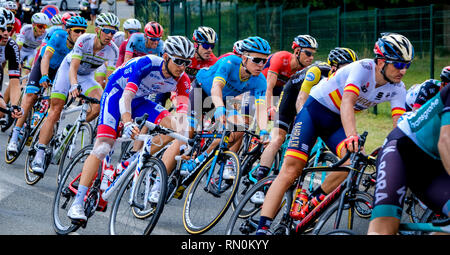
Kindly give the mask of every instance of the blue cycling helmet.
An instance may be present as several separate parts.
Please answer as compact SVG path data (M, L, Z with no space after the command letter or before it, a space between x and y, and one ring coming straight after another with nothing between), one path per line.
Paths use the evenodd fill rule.
M80 16L72 16L72 17L66 20L66 25L65 23L66 28L78 27L87 28L87 23L86 19Z
M257 36L253 36L243 40L241 47L242 52L246 52L244 51L251 52L260 53L268 55L271 53L271 48L269 44L266 40L262 38Z

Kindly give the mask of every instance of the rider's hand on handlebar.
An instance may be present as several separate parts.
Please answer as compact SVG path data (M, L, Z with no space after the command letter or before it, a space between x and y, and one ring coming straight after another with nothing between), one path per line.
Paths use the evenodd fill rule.
M266 130L261 130L260 133L260 140L262 141L263 145L265 145L269 143L270 141L270 135L268 131Z
M139 135L140 131L137 124L131 121L132 122L126 122L124 125L123 134L122 132L122 137L125 137L135 139L136 136Z
M11 117L12 117L17 119L22 117L23 113L23 109L20 107L15 107L11 112Z
M358 135L349 135L344 141L345 146L349 152L356 152L358 149L359 142L359 138Z
M70 92L72 96L72 97L76 98L80 95L80 91L79 86L78 84L73 84L72 86L71 84Z

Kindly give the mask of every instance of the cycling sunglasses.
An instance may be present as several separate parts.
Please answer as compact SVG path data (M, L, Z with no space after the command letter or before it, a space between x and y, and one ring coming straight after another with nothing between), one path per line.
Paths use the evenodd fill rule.
M10 32L14 29L14 26L7 26L7 31Z
M183 59L174 57L169 55L170 59L178 66L182 66L183 64L186 68L187 67L193 62L189 59Z
M390 61L386 61L386 63L388 63L393 64L395 68L400 70L404 69L408 69L410 67L411 63L412 62L404 62Z
M46 29L47 27L47 25L43 24L36 24L36 27L40 29Z
M117 31L118 30L113 29L103 28L100 30L106 34L110 34L114 35Z
M160 41L160 38L158 37L154 37L146 36L149 40L154 41Z
M304 52L307 57L315 56L314 55L314 53L310 51L302 49L301 52Z
M140 31L137 30L126 30L130 33L128 34L132 34Z
M201 42L201 46L206 50L210 49L214 49L215 45L216 44L202 43Z
M253 56L246 55L247 58L251 59L252 62L259 65L260 64L265 64L267 62L267 58L251 57Z
M78 28L76 29L71 29L71 31L73 31L75 33L80 34L78 33L84 34L86 31L86 29L82 29Z

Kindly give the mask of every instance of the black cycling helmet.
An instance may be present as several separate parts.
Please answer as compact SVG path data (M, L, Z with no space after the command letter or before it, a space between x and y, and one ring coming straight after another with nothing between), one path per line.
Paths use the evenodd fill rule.
M440 75L441 81L445 83L449 83L450 81L450 66L447 66L443 68Z
M331 50L328 56L328 63L330 66L334 66L339 67L339 65L350 63L354 62L358 60L358 56L357 55L352 49L346 48L336 47L335 49Z

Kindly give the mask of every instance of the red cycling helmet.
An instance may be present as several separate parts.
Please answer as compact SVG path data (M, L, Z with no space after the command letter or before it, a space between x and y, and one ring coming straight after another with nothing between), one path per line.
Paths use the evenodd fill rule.
M154 21L150 21L152 22L147 23L144 28L145 35L149 37L154 37L161 38L163 35L163 31L164 33L163 27L158 23Z
M63 14L61 18L62 23L65 25L67 20L74 16L81 16L78 13L74 12L67 12Z

